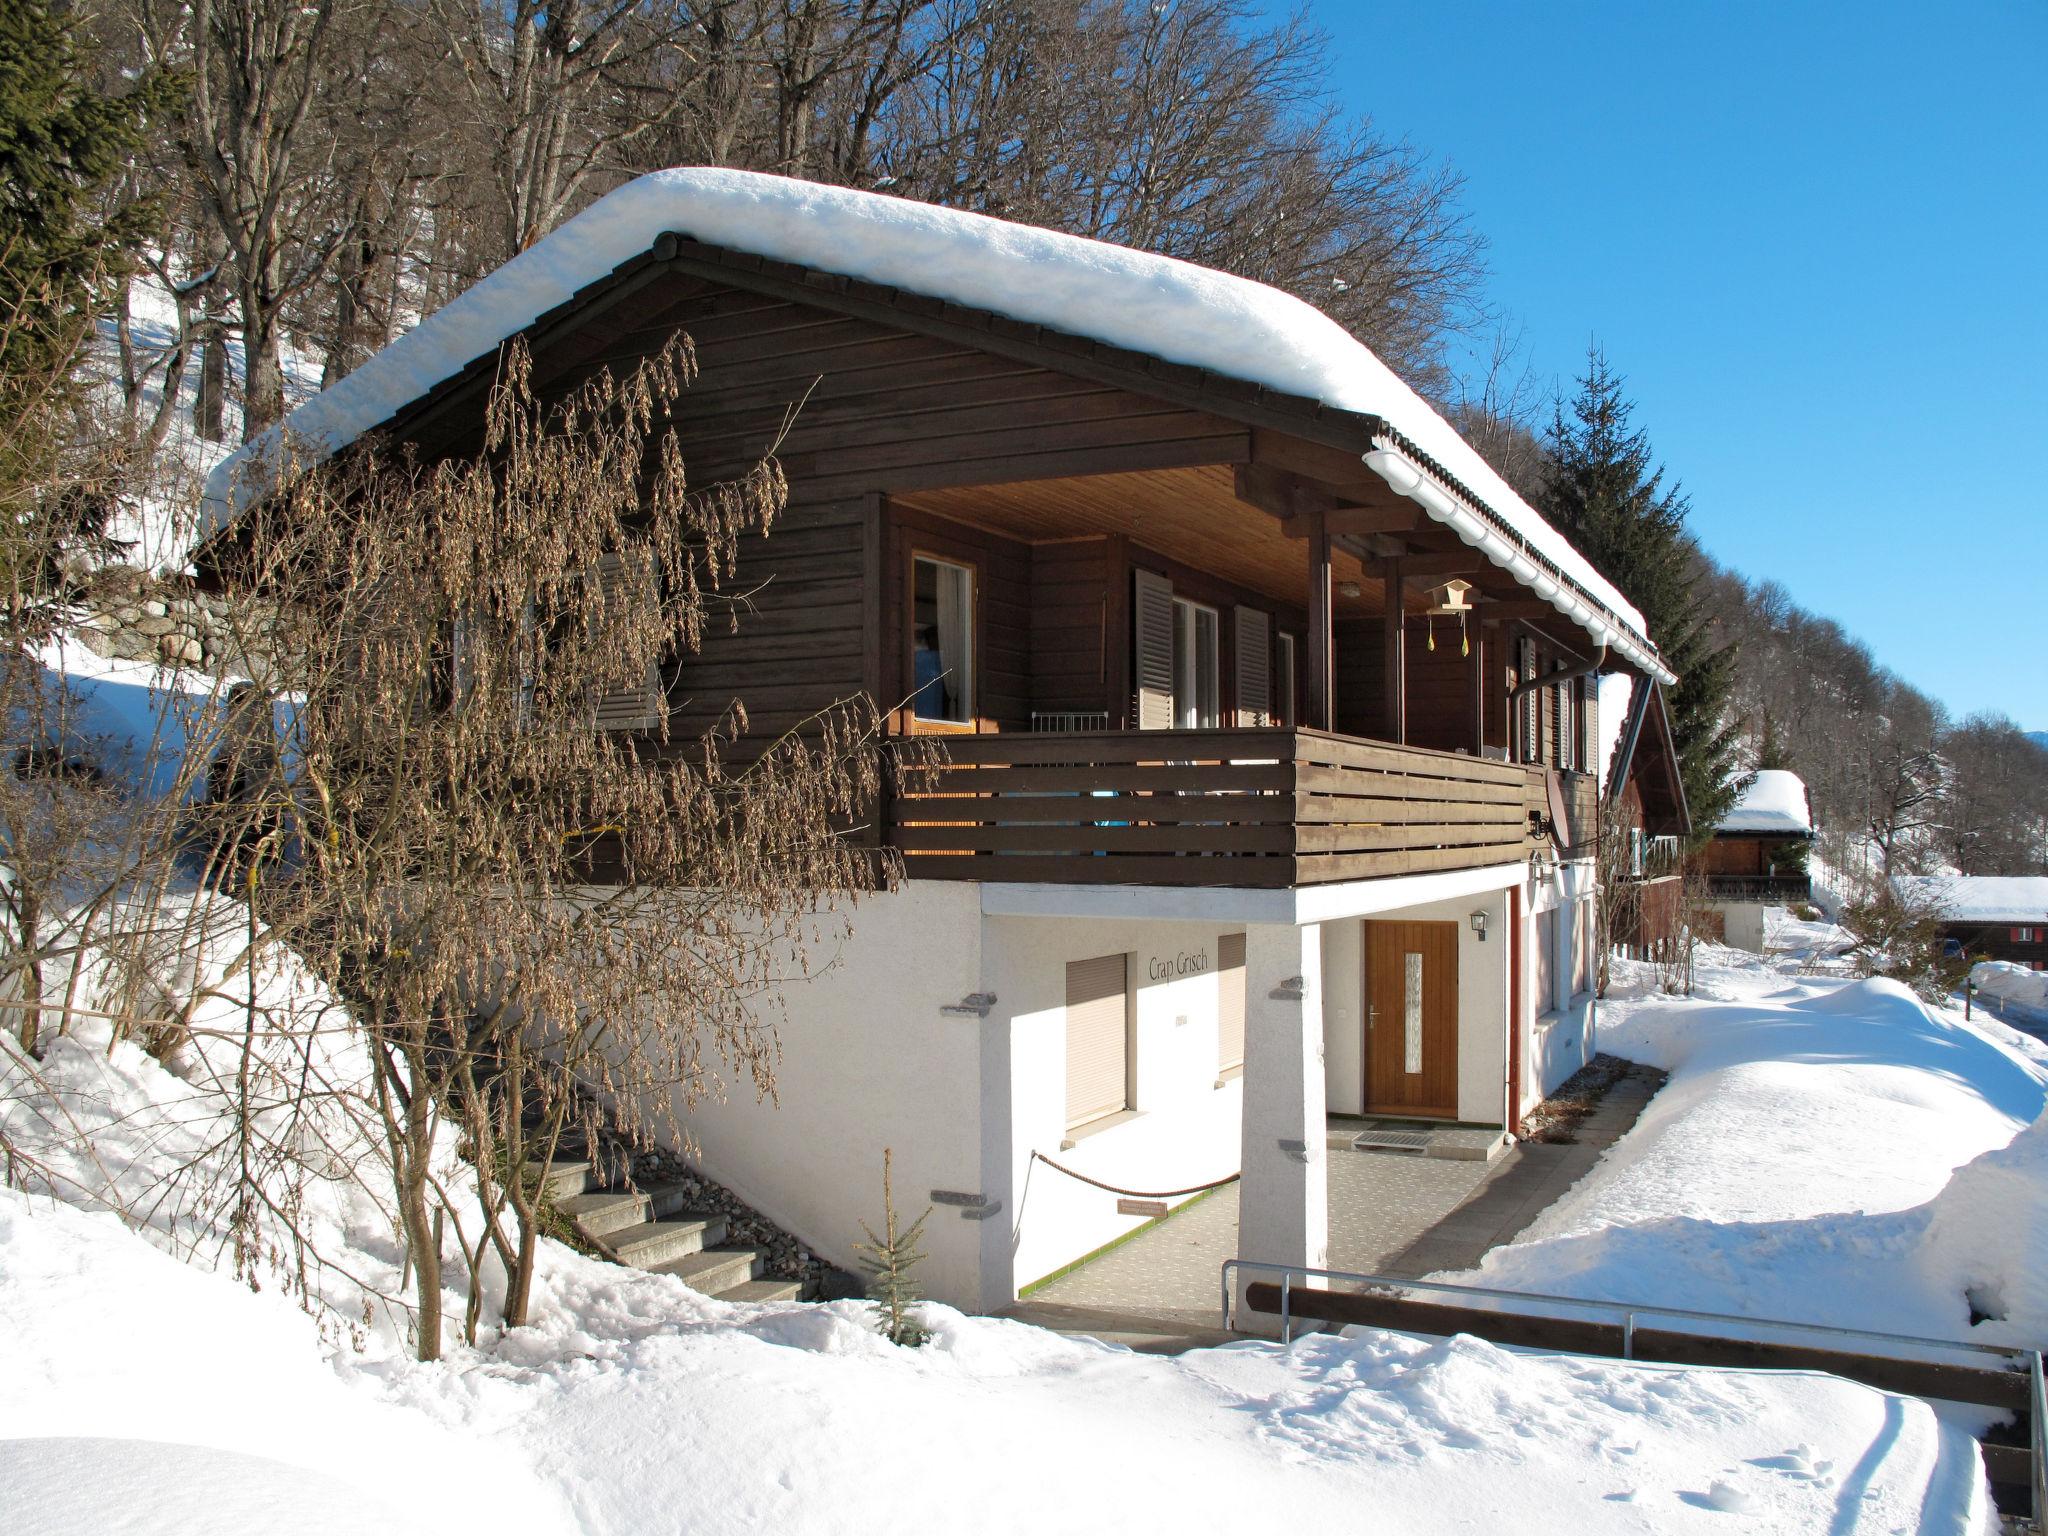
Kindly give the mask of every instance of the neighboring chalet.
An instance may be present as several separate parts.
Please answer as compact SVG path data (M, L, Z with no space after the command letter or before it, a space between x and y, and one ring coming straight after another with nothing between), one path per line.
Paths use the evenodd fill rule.
M1951 954L2020 964L2036 971L2048 970L2048 877L1926 876L1896 878L1893 882L1903 896L1913 900L1929 900L1941 908L1943 933Z
M1619 859L1609 931L1612 943L1639 959L1660 959L1682 938L1686 915L1680 859L1693 828L1661 684L1612 676L1603 690L1626 697L1623 725L1605 768L1605 792L1625 839L1616 851Z
M1802 779L1786 769L1760 769L1720 822L1704 851L1710 907L1724 923L1726 943L1760 953L1764 942L1764 914L1768 907L1810 902L1812 893L1808 862L1814 830L1809 794Z
M293 414L292 430L331 450L376 427L430 457L473 452L499 344L523 332L546 391L634 362L684 330L702 366L676 430L698 482L746 469L802 401L778 453L791 490L787 514L741 555L753 610L666 673L674 733L701 732L738 697L763 736L861 691L886 708L895 734L943 736L949 760L935 792L890 797L868 833L902 851L907 881L862 903L838 965L785 996L776 1105L703 1104L687 1116L706 1171L841 1264L875 1206L882 1147L894 1148L899 1189L938 1201L921 1279L945 1301L990 1308L1138 1225L1149 1210L1055 1170L1043 1158L1128 1191L1178 1190L1242 1169L1240 1255L1300 1266L1326 1260L1329 1117L1381 1116L1513 1131L1521 1112L1591 1056L1597 675L1672 682L1636 611L1369 351L1312 308L1262 285L1093 242L870 194L729 171L646 176L610 195ZM247 454L213 483L223 515L252 467Z

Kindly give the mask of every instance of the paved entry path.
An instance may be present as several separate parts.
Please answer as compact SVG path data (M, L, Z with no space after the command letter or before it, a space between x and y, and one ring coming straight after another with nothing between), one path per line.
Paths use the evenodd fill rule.
M1489 1248L1511 1240L1590 1169L1604 1150L1632 1126L1659 1079L1637 1069L1617 1080L1577 1127L1572 1144L1522 1142L1492 1163L1333 1147L1328 1151L1330 1268L1412 1276L1474 1267ZM1172 1352L1237 1337L1220 1329L1220 1267L1236 1250L1239 1191L1235 1184L1210 1194L1003 1311L1001 1315L1150 1350Z

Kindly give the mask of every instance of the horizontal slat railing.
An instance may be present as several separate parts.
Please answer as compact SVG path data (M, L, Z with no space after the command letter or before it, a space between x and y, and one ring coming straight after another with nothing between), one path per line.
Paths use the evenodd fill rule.
M943 762L928 776L900 786L891 803L890 835L911 877L1021 881L1279 887L1474 867L1522 859L1531 847L1532 816L1547 804L1541 769L1306 730L1247 729L950 737L942 745Z

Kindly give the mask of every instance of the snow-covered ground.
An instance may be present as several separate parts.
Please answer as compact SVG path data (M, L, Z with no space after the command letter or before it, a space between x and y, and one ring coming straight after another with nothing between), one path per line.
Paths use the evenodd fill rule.
M674 1281L546 1249L535 1324L421 1366L407 1358L392 1293L399 1261L344 1124L330 1116L292 1127L311 1149L295 1193L318 1217L313 1311L302 1310L288 1254L257 1263L253 1286L233 1278L216 1160L232 1155L227 1096L201 1015L201 1039L169 1063L87 1031L56 1044L34 1079L20 1062L0 1063L0 1128L43 1150L61 1198L0 1194L0 1531L356 1531L485 1526L505 1533L937 1530L1263 1530L1286 1523L1433 1533L1502 1524L1581 1531L1979 1531L1990 1519L1974 1444L1921 1403L1812 1374L1719 1372L1508 1352L1471 1339L1427 1341L1373 1331L1154 1358L933 1307L934 1343L906 1352L878 1337L861 1305L746 1307L707 1300ZM1732 954L1707 967L1702 1001L1634 998L1609 1010L1607 1046L1670 1067L1673 1081L1615 1155L1488 1274L1535 1287L1970 1335L1963 1285L1993 1286L2011 1312L1977 1334L2039 1338L2043 1306L2031 1249L2045 1172L2036 1133L2000 1152L2040 1112L2048 1053L2021 1037L1928 1013L1889 985L1792 982ZM279 1039L278 1079L303 1058L321 1083L345 1080L355 1045L344 1032ZM258 978L267 1003L318 991L282 957ZM82 1127L93 1152L53 1145Z
M1694 999L1664 997L1650 990L1650 968L1626 964L1601 1018L1602 1049L1669 1070L1672 1078L1628 1137L1515 1244L1492 1252L1479 1272L1484 1284L2031 1348L2048 1347L2048 1047L1991 1019L1926 1006L1898 983L1793 976L1739 950L1707 950ZM1972 1304L1991 1318L1972 1324Z

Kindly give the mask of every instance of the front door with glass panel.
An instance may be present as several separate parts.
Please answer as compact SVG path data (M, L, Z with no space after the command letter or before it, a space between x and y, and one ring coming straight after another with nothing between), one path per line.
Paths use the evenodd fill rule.
M1373 921L1364 924L1364 981L1366 1029L1364 1101L1367 1113L1455 1119L1457 1110L1457 960L1458 926L1455 922Z

